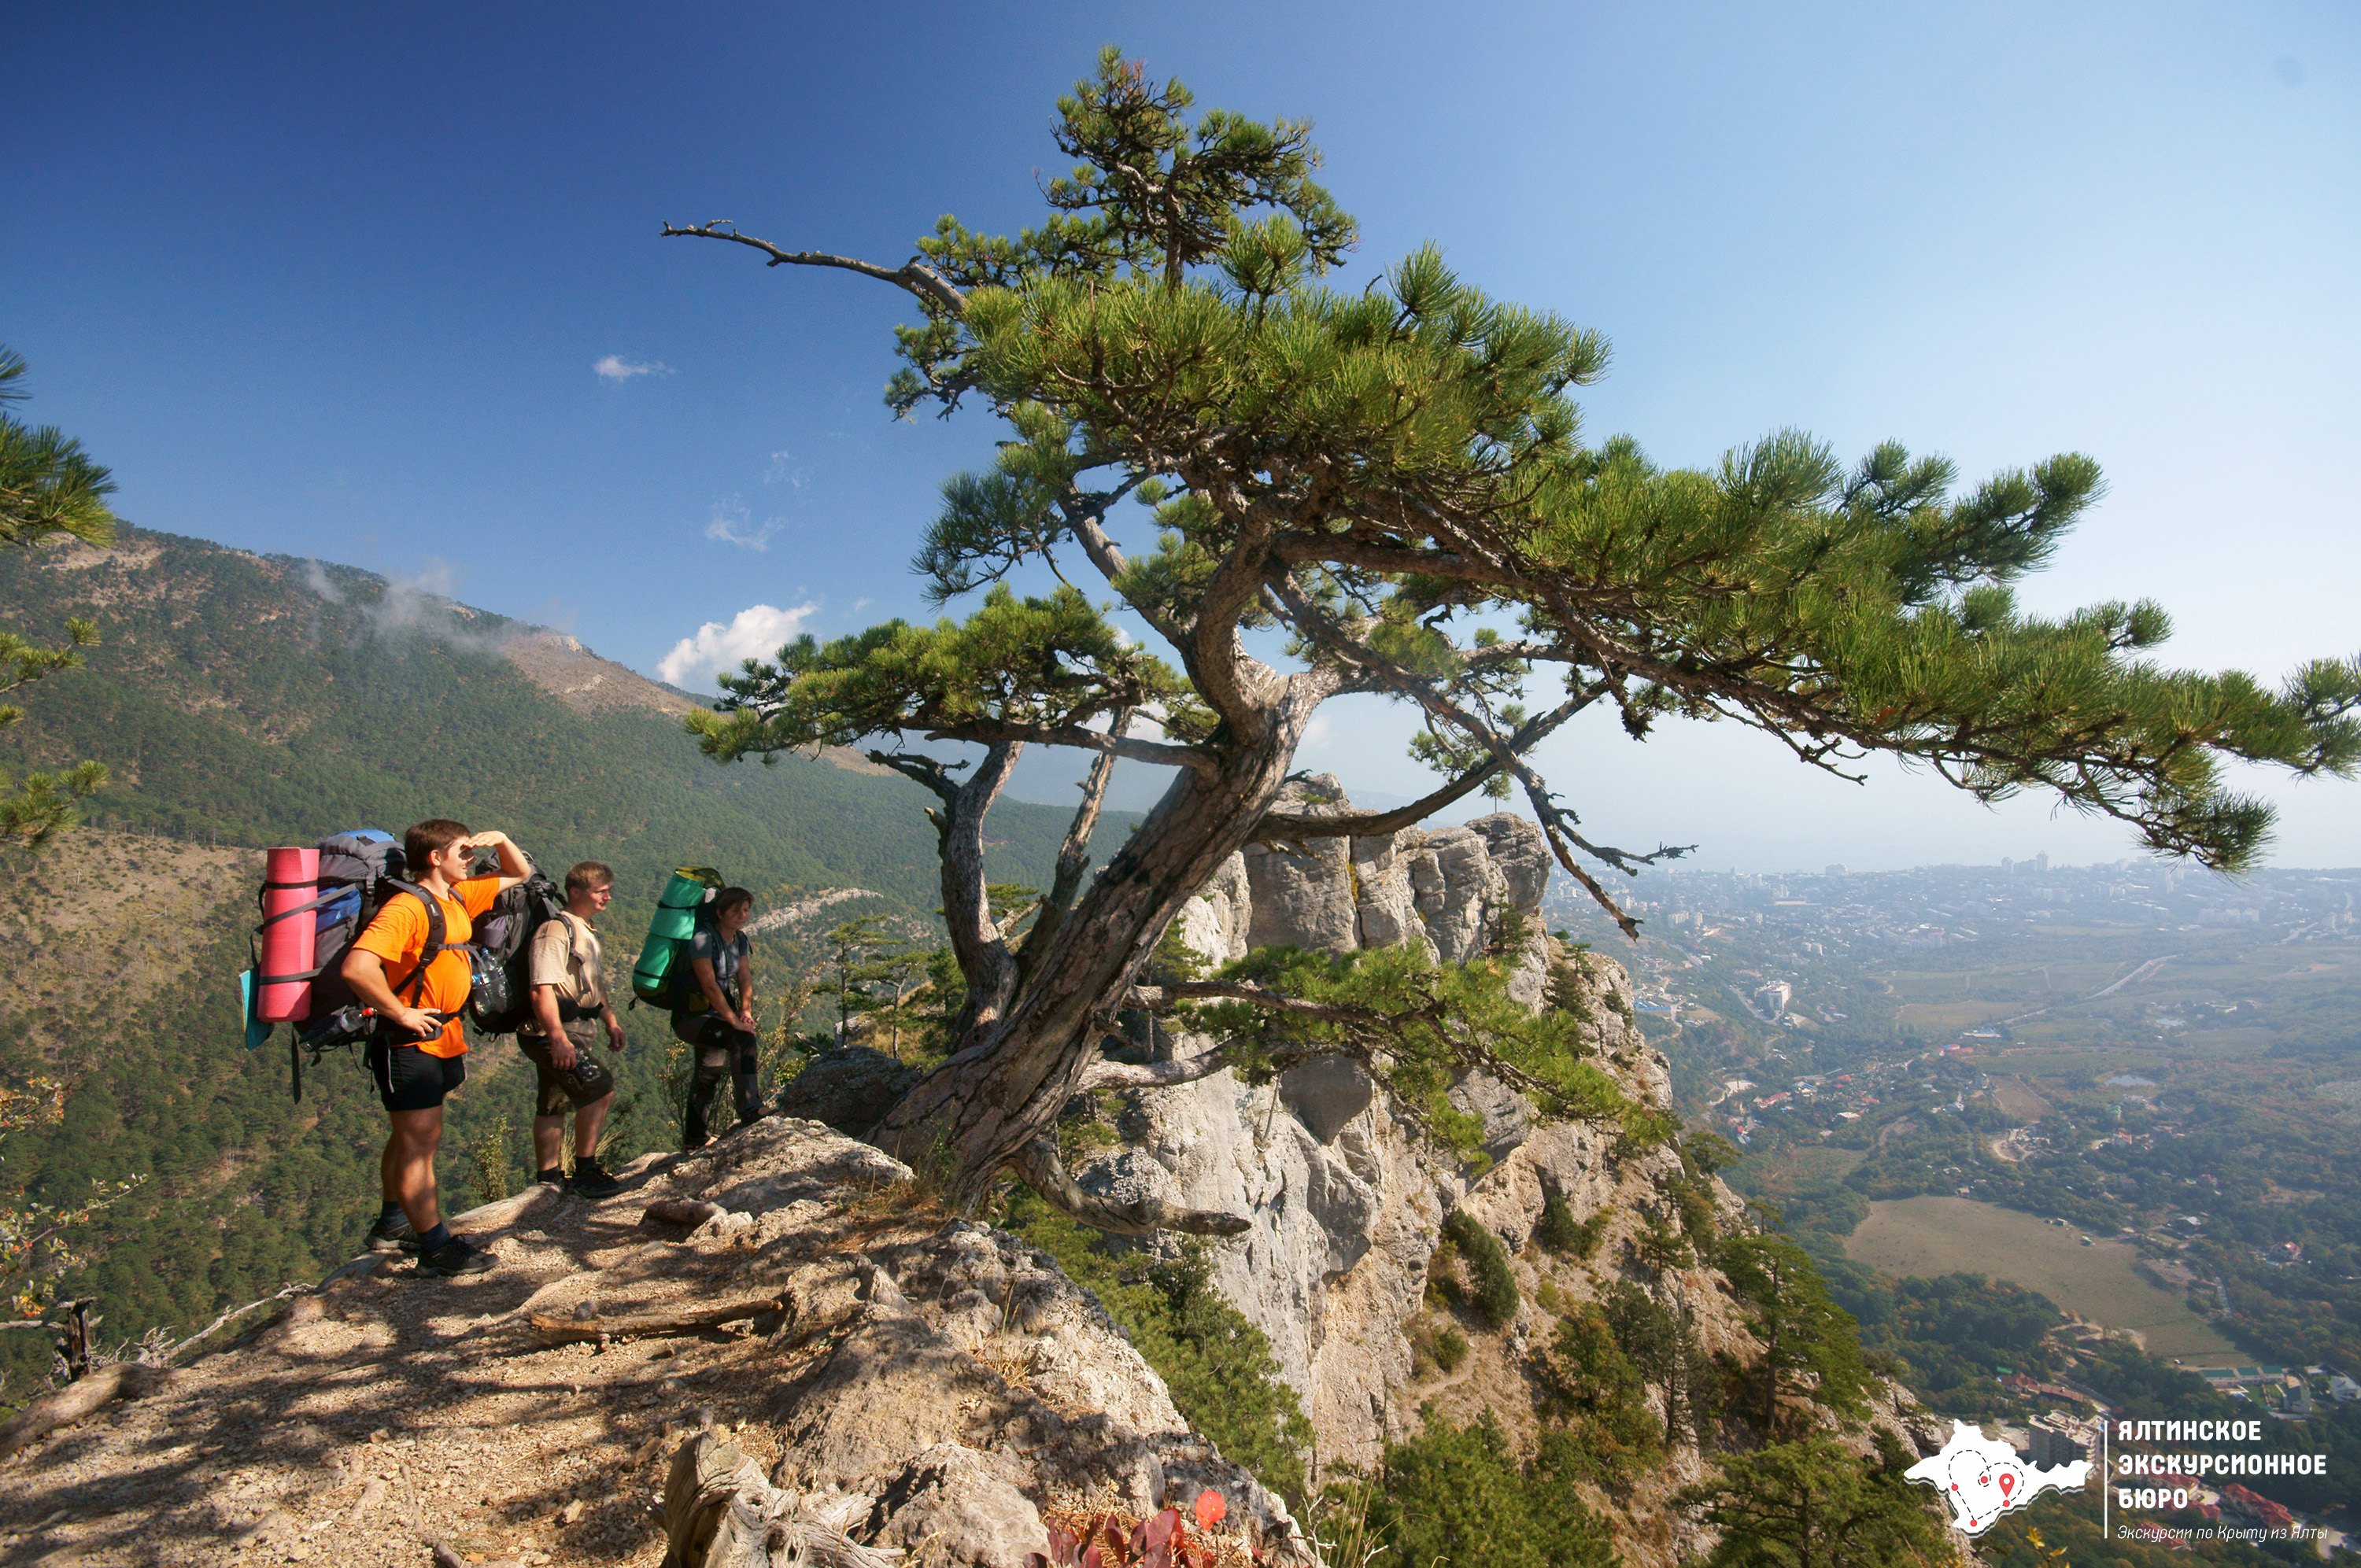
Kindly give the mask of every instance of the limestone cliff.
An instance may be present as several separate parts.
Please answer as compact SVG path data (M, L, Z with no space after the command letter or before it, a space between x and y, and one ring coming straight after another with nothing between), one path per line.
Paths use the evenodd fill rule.
M1592 1301L1626 1278L1693 1323L1702 1352L1748 1363L1758 1354L1722 1277L1701 1264L1661 1270L1640 1266L1628 1244L1648 1226L1682 1224L1674 1192L1686 1175L1675 1148L1620 1146L1614 1129L1581 1124L1537 1124L1525 1101L1478 1076L1461 1083L1454 1099L1484 1117L1488 1169L1460 1166L1398 1117L1368 1074L1350 1059L1327 1057L1251 1088L1229 1072L1137 1097L1124 1122L1126 1144L1090 1171L1085 1183L1247 1216L1251 1228L1212 1247L1218 1287L1266 1334L1312 1422L1322 1467L1365 1464L1420 1424L1422 1406L1464 1422L1488 1407L1521 1440L1534 1431L1528 1354L1554 1324L1536 1297ZM1633 1026L1630 977L1611 959L1555 946L1538 924L1551 859L1537 827L1502 813L1458 826L1250 849L1232 861L1180 917L1182 940L1215 962L1271 944L1337 951L1416 942L1443 962L1462 962L1484 949L1511 913L1524 918L1526 944L1513 986L1529 1006L1557 1005L1582 1016L1594 1058L1633 1099L1670 1111L1669 1066ZM1466 1363L1445 1375L1413 1353L1443 1219L1463 1209L1499 1238L1513 1258L1523 1299L1515 1321L1477 1340ZM1592 1502L1616 1517L1625 1553L1633 1563L1669 1563L1697 1543L1668 1503L1671 1492L1704 1473L1695 1447L1677 1447L1661 1474ZM1576 1222L1598 1221L1587 1259L1556 1258L1528 1244L1551 1195L1562 1196ZM1336 780L1317 774L1290 786L1286 808L1312 815L1350 809ZM1724 1186L1708 1179L1719 1223L1738 1223L1741 1206ZM1168 1053L1192 1054L1201 1042L1159 1042Z
M1214 1249L1217 1283L1266 1334L1319 1434L1323 1459L1363 1463L1402 1429L1411 1356L1405 1327L1418 1310L1443 1214L1466 1201L1493 1212L1521 1237L1540 1211L1543 1168L1573 1195L1598 1162L1597 1135L1580 1129L1552 1129L1529 1154L1532 1128L1521 1101L1481 1080L1461 1085L1462 1107L1484 1113L1495 1170L1472 1184L1391 1113L1367 1071L1343 1058L1312 1061L1257 1089L1227 1072L1142 1097L1129 1145L1087 1174L1086 1183L1116 1192L1150 1190L1178 1202L1246 1215L1252 1228ZM1547 848L1531 822L1502 813L1463 827L1405 829L1384 838L1316 838L1293 846L1255 846L1235 858L1180 916L1181 940L1216 963L1242 957L1250 948L1286 945L1333 952L1417 942L1443 962L1465 962L1510 910L1537 919L1547 874ZM1326 774L1291 784L1282 806L1315 816L1350 809L1341 784ZM1648 1069L1622 1016L1601 1005L1600 1047L1644 1077ZM1548 940L1535 925L1516 985L1534 1003L1541 999ZM1596 965L1601 1000L1626 985L1619 968Z

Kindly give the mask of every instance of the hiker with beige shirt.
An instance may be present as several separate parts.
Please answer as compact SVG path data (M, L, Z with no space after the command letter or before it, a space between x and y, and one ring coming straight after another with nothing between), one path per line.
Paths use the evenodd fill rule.
M533 1011L518 1033L518 1044L536 1068L537 1091L533 1135L539 1180L561 1186L570 1194L595 1199L611 1196L620 1186L597 1161L598 1142L613 1096L614 1077L593 1051L602 1028L609 1049L620 1052L626 1043L622 1026L608 999L601 943L591 921L612 899L613 872L603 862L585 861L571 867L566 877L566 908L534 932L527 961ZM570 1106L576 1120L574 1172L566 1176L562 1158L565 1117Z

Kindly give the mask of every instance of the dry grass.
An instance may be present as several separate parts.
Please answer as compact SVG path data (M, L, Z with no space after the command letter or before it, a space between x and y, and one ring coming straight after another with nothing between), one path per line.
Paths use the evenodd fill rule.
M1924 1196L1872 1203L1870 1215L1846 1241L1847 1255L1891 1276L1927 1277L1966 1271L2009 1281L2040 1293L2088 1321L2138 1333L2150 1354L2203 1363L2235 1361L2238 1352L2177 1298L2135 1273L2137 1254L2130 1245L2105 1239L2081 1246L2079 1231L2050 1225L2028 1214L1962 1198Z
M2050 1113L2050 1105L2020 1080L1997 1078L1993 1082L1992 1094L1994 1102L2004 1113L2023 1122L2039 1122Z
M0 1012L23 1012L27 1035L46 1055L70 1045L60 1025L66 1017L94 1005L121 1010L137 1006L174 986L231 984L236 976L192 976L196 951L214 939L224 918L244 918L261 877L261 855L251 850L200 845L122 832L81 828L60 832L41 852L8 851L0 881L0 948L11 956L0 969Z
M1897 1009L1898 1022L1937 1034L1975 1027L2025 1010L2023 1002L1970 998L1936 1003L1909 1003Z

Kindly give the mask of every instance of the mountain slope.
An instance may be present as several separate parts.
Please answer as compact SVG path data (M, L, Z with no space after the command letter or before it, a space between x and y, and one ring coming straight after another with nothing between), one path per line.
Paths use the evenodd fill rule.
M664 873L675 864L711 864L756 891L762 911L813 911L760 940L758 971L771 998L822 927L867 908L922 927L936 905L934 839L918 787L851 754L721 768L700 756L678 722L690 699L590 653L572 639L424 597L359 571L243 554L203 542L128 530L116 546L0 554L0 623L41 639L78 614L100 625L88 666L38 686L0 752L7 770L93 756L115 773L96 806L103 826L61 834L42 851L0 850L0 1079L68 1084L62 1121L0 1144L0 1190L70 1202L101 1183L142 1180L103 1215L67 1291L98 1297L109 1341L206 1318L349 1256L372 1211L382 1116L354 1062L335 1058L308 1075L302 1102L290 1102L284 1033L263 1052L243 1051L233 981L245 964L261 847L366 823L396 830L430 814L509 829L551 869L595 857L617 868L618 901L603 921L611 957L627 966ZM527 1171L531 1076L508 1044L479 1045L447 1131L440 1178L457 1206ZM665 1019L644 1009L625 1015L633 1047L619 1060L620 1156L671 1144ZM995 876L1046 883L1066 814L1014 802L995 812ZM0 1368L22 1377L45 1358L34 1334L0 1335ZM1127 816L1104 823L1103 844L1128 831Z
M432 814L506 828L555 865L592 855L617 866L622 907L651 897L662 872L679 862L718 864L760 893L857 883L925 911L935 905L933 841L917 786L847 754L721 768L700 757L677 723L687 699L588 653L571 639L428 597L357 570L247 554L195 540L128 530L115 547L11 553L0 561L0 603L10 624L38 637L83 614L101 629L86 668L46 682L0 752L0 768L96 757L117 777L98 806L104 821L252 845L302 841L355 823L400 827ZM994 817L1010 877L1045 877L1066 818L1054 808L1009 802Z

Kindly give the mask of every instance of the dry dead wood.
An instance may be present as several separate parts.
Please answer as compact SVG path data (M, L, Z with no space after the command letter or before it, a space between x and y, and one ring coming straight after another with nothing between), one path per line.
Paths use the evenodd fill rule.
M0 1423L0 1458L6 1458L56 1429L86 1420L115 1398L137 1399L168 1387L177 1375L170 1368L133 1362L108 1365L36 1400L6 1423Z
M893 1568L905 1554L898 1549L865 1547L849 1539L848 1527L867 1511L871 1499L854 1495L804 1495L771 1486L761 1464L736 1448L700 1431L680 1446L670 1468L663 1503L669 1545L663 1568L759 1568L776 1563L807 1564L811 1568Z
M555 1344L701 1332L715 1329L724 1324L783 1311L785 1306L780 1298L771 1297L748 1299L719 1307L680 1313L651 1313L629 1316L577 1318L532 1314L531 1326Z

